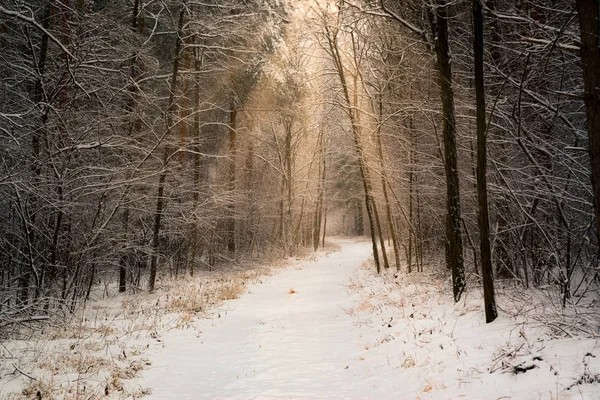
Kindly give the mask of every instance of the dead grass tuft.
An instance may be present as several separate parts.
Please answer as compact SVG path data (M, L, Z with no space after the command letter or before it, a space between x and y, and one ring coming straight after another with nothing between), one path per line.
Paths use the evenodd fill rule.
M406 369L414 367L416 365L414 359L410 356L408 356L403 362L401 365L401 368Z
M29 384L24 388L21 394L30 398L52 398L53 388L54 384L51 377L50 380L36 379L38 380L30 380Z
M71 353L64 353L60 354L54 358L38 363L38 367L44 369L51 371L54 375L67 372L81 374L96 373L105 368L111 365L110 361L106 358L94 356L90 354L83 354L78 351Z
M191 286L178 293L175 293L171 299L167 304L167 309L171 311L179 311L191 313L197 313L205 311L207 304L207 296L203 295L203 294L199 287Z
M243 291L243 287L239 281L232 281L224 285L219 288L218 296L217 296L219 300L230 300L239 298Z
M122 380L129 380L135 378L138 374L144 367L143 363L139 361L132 361L128 366L122 367L115 367L111 372L109 382L107 387L109 392L115 390L123 393L125 389Z

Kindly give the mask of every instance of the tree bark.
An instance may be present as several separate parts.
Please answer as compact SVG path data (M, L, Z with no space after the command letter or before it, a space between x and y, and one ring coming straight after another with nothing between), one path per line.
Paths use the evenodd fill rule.
M477 118L477 173L478 217L480 233L480 251L482 270L486 322L490 323L497 318L493 278L493 270L489 237L489 218L486 175L486 164L487 160L486 147L486 116L483 55L483 14L481 0L473 0L472 4L473 12L475 79Z
M460 196L455 124L454 97L452 83L451 59L448 36L448 6L445 0L437 0L437 30L433 29L437 37L436 50L439 75L440 92L443 116L443 134L447 196L447 208L448 220L447 233L448 249L446 262L452 272L454 301L458 302L466 286L464 269L461 224Z

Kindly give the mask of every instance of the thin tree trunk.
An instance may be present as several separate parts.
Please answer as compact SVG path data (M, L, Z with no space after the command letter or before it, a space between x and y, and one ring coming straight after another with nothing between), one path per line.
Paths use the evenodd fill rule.
M119 264L119 292L122 293L126 291L127 266L128 262L128 254L126 253L121 256ZM122 217L124 233L127 239L129 220L129 208L125 208L123 212Z
M417 203L417 210L416 208L417 216L417 229L418 247L416 256L418 259L418 265L419 263L418 270L423 273L423 238L421 224L421 212L420 197L418 189L418 183L417 176L414 177L415 183L414 181L415 191L415 195Z
M193 184L193 212L197 214L200 192L200 174L201 158L200 151L201 147L200 110L200 78L199 73L202 62L203 53L198 54L199 50L196 48L194 51L194 69L196 73L194 92L194 119L193 132L195 141L194 148L195 152L194 157ZM194 217L192 232L192 237L188 262L188 267L190 276L194 276L194 266L198 247L199 237L198 229L199 219Z
M163 153L162 170L159 176L157 199L153 229L152 244L152 253L150 263L149 290L154 291L157 269L157 264L161 223L164 205L164 189L170 153L171 151L171 145L167 142ZM175 49L168 107L166 115L166 133L165 138L168 142L171 138L172 124L176 105L175 95L179 70L179 63L182 44L182 34L185 11L185 7L181 7L178 23L178 32Z
M130 112L131 119L129 126L129 136L132 137L140 131L141 127L141 121L136 114L136 103L138 96L138 87L135 83L138 77L137 65L138 55L137 49L132 53L130 68L130 76L132 83L129 88L131 98L126 110ZM143 33L144 26L141 11L143 4L143 0L135 0L132 12L131 27L134 32ZM126 291L127 270L130 257L127 253L128 250L123 250L126 252L121 256L119 264L119 292L122 293ZM122 213L122 221L126 237L127 235L130 210L126 205Z
M409 151L409 214L408 218L410 227L414 226L413 221L413 196L414 186L413 173L412 156L413 158L412 142ZM412 274L412 257L413 251L414 233L412 228L409 231L408 243L407 258L407 272Z
M19 278L19 301L24 304L29 301L29 288L32 275L36 274L35 267L35 256L33 252L36 246L36 229L34 229L36 216L35 212L28 212L28 210L35 210L38 201L38 197L35 193L31 192L27 194L27 207L20 205L24 226L32 226L24 230L27 244L22 253L28 254L30 271L23 272ZM45 140L46 125L49 106L44 105L39 128L33 132L31 144L32 154L32 161L31 168L36 184L40 177L42 170L42 165L40 157L42 150L42 144ZM37 78L34 86L33 97L34 106L41 105L44 101L44 91L43 87L49 40L48 34L44 32L41 37L41 41L36 66L36 72ZM44 11L44 16L42 21L42 25L47 32L50 27L50 22L53 11L51 2L49 1Z
M319 139L320 145L320 149L321 161L323 164L323 168L319 167L319 178L317 199L314 223L313 247L316 252L320 242L320 233L322 220L323 208L323 200L325 165L324 154L323 155L322 133Z
M323 209L322 217L323 221L322 238L322 242L321 246L325 248L325 243L327 224L327 204L326 195L327 191L326 170L327 165L325 155L323 158L323 173L322 186L323 184L322 191L322 198L321 202Z
M510 230L508 224L508 216L510 212L509 206L509 200L505 194L499 194L494 200L494 207L496 210L496 236L494 248L495 260L501 264L496 266L499 270L502 264L510 270L515 270L515 259L510 243L511 243ZM491 12L488 24L491 35L491 50L490 52L493 65L497 68L501 68L505 66L507 57L503 57L501 49L503 45L500 28L497 16L493 15L497 8L497 0L486 0L486 6ZM501 140L496 146L500 152L499 160L501 164L507 164L506 147L505 141ZM492 86L490 94L496 97L500 92ZM529 275L528 274L525 266L525 275ZM505 133L500 133L505 136Z
M379 95L379 115L377 133L377 143L381 172L381 181L383 192L386 209L387 222L391 237L395 260L395 266L398 271L400 268L400 261L397 237L391 210L387 187L387 174L384 161L383 150L381 135L381 125L383 122L383 103L382 94Z
M355 227L355 231L358 236L363 236L364 234L364 220L362 203L360 199L356 199Z
M233 198L236 185L236 173L237 133L236 127L237 119L237 111L236 106L232 99L232 103L230 113L229 138L229 154L230 158L229 169L229 189L231 198L228 207L227 240L227 249L232 253L236 251L235 232L236 227L235 220L235 209L234 198Z
M389 268L389 263L386 250L385 243L385 239L384 237L380 219L376 204L372 195L371 198L373 201L372 207L374 218L376 223L377 231L381 248L383 263L384 268Z
M293 185L292 136L292 122L286 121L284 124L286 136L285 137L285 168L286 180L285 178L286 186L286 222L284 227L285 231L285 244L287 248L287 252L290 256L293 251L293 243L292 232L293 228L292 219Z

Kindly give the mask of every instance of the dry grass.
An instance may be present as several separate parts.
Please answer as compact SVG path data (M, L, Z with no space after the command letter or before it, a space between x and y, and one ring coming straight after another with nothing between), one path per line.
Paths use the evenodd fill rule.
M447 387L444 385L436 382L428 381L427 380L427 384L422 388L420 392L421 394L431 392L429 391L436 390L444 389Z
M403 362L401 365L401 368L406 369L414 367L416 365L414 359L410 356L408 356Z
M21 393L23 396L27 396L29 398L35 398L50 399L54 398L54 389L53 391L54 383L51 377L49 380L38 379L36 380L30 380L29 384L25 387L23 389Z
M96 373L103 369L111 366L110 360L87 353L82 353L76 350L75 352L58 354L58 356L52 358L38 363L36 367L50 371L55 375L62 373L74 373L81 374Z
M243 283L239 281L231 281L220 286L217 296L217 299L222 301L227 300L231 300L239 298L242 293L243 293L244 289Z

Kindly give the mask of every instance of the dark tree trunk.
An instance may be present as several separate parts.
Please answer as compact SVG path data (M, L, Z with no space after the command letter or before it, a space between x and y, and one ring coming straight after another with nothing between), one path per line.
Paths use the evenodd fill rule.
M591 165L591 178L594 197L594 209L595 213L598 243L600 243L600 14L600 0L577 0L576 3L579 16L581 40L581 54L584 83L584 95L586 108L588 139L589 137L589 153Z
M477 115L477 175L478 213L478 218L480 233L480 247L484 294L485 312L487 323L494 321L497 317L494 291L493 272L489 235L489 217L487 193L486 170L487 155L486 150L486 115L483 58L483 14L481 0L473 0L474 48L476 101Z
M161 223L164 204L164 189L166 177L166 165L168 158L168 152L165 148L163 155L163 172L160 173L158 187L157 202L154 221L152 241L152 248L153 252L151 256L150 266L149 287L150 292L154 290L157 271L157 266Z
M127 266L129 259L128 251L126 249L124 254L122 255L120 260L119 267L119 292L122 293L126 291ZM122 215L123 227L126 237L128 232L129 218L129 208L125 208Z
M161 223L164 205L164 192L168 163L170 157L171 147L168 142L171 138L172 122L176 104L175 95L179 70L179 62L182 43L182 33L185 11L185 7L181 7L178 23L178 35L175 48L170 90L169 100L166 118L166 128L165 139L167 142L163 154L162 170L159 176L157 199L153 230L152 245L152 253L150 263L149 290L154 291L157 270L157 264Z
M454 301L458 302L466 287L463 258L463 249L461 227L460 197L455 124L454 97L452 83L451 58L449 49L448 32L448 6L445 0L437 0L437 29L433 37L437 37L436 49L443 117L443 135L447 192L447 212L448 216L447 237L447 264L452 272Z
M193 212L197 214L197 210L200 194L200 176L201 158L200 153L201 147L200 110L200 78L198 74L195 79L194 92L194 120L193 131L195 143L194 143L193 184ZM188 263L189 275L193 277L196 256L199 244L199 234L198 229L199 219L194 217L192 231L192 235ZM194 49L194 69L196 73L199 73L203 55L198 49ZM196 42L196 38L193 40Z
M136 113L136 103L139 97L138 87L135 83L139 75L138 60L138 53L137 49L132 53L130 68L130 76L132 83L129 88L129 92L131 97L127 109L131 114L131 120L129 126L129 136L134 137L141 129L141 120ZM128 265L132 257L128 254L128 250L124 250L124 254L121 256L119 264L119 292L122 293L126 291L127 281L127 273ZM144 24L141 15L141 8L143 4L143 0L135 0L132 12L131 27L134 32L143 33ZM122 215L123 226L126 236L128 231L128 224L130 211L128 206L125 206Z
M413 261L412 263L413 245L414 240L413 221L413 193L414 189L413 176L412 155L413 153L412 144L409 150L409 182L409 192L408 196L409 206L409 214L408 218L410 227L409 231L408 240L407 261L407 272L412 274L412 269Z

